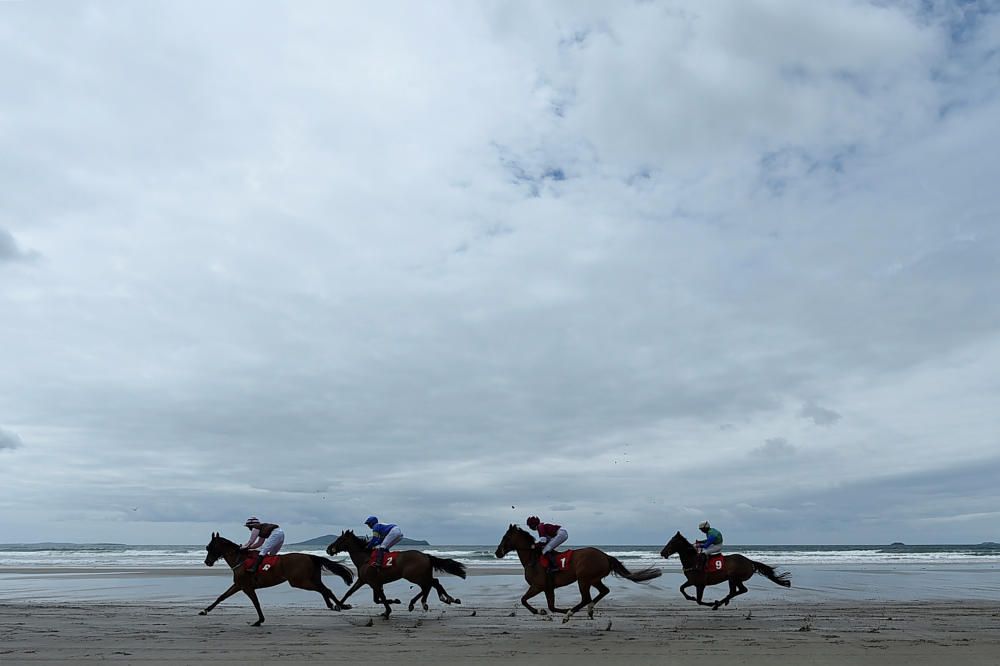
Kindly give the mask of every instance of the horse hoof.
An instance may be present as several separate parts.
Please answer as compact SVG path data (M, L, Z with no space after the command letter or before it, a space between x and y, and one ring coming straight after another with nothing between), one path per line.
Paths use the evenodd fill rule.
M429 607L427 604L423 604L422 607L424 612L425 612L429 611Z
M201 611L198 614L201 616L207 615L207 611L203 611L205 610Z
M258 622L250 623L250 626L257 627L261 626L262 622L260 621L256 621Z
M539 615L547 615L547 611L543 609L541 609L537 611Z
M573 613L568 611L562 620L562 624L568 623L573 615Z
M408 612L413 612L415 607L412 603L408 608Z
M461 600L457 598L456 598L452 600L452 603L456 604L461 605Z

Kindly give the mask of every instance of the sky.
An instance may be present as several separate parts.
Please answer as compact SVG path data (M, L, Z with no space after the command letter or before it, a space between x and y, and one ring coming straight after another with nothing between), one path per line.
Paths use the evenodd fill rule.
M568 528L571 544L660 544L708 519L734 544L1000 542L1000 189L1000 7L993 2L732 0L715 2L306 3L84 2L0 4L0 542L89 541L199 544L215 530L242 539L249 514L283 525L289 543L360 525L370 513L437 544L495 544L509 525L534 514Z

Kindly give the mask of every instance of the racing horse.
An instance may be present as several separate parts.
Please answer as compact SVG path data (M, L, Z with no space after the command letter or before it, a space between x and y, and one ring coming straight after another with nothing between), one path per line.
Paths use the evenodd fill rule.
M233 571L233 584L209 606L198 613L205 616L220 603L240 590L249 597L257 612L258 620L251 626L259 626L265 621L255 589L278 585L287 581L292 587L319 592L330 610L350 610L350 605L343 604L321 580L323 568L340 577L349 585L353 580L353 574L348 568L339 563L319 556L301 553L291 553L277 556L277 563L266 569L266 559L263 567L255 573L247 573L244 560L246 552L238 545L213 532L211 540L206 547L207 554L205 564L211 567L222 557Z
M574 550L566 569L550 573L539 563L535 539L531 534L511 523L494 553L498 559L515 550L524 569L524 577L529 586L520 603L534 614L545 614L544 610L539 611L527 601L544 590L549 610L554 613L564 613L563 623L567 623L575 613L587 605L588 617L593 618L595 605L608 594L609 589L602 581L610 573L638 583L659 577L662 573L659 569L650 567L631 573L619 560L596 548L588 547ZM571 585L574 581L578 583L581 596L580 603L568 610L555 607L555 588ZM590 587L598 589L598 595L591 599Z
M756 573L760 573L770 580L783 587L791 587L790 573L778 573L771 566L755 561L739 554L725 555L722 569L718 571L711 570L707 572L699 568L696 548L678 531L668 542L661 551L660 555L664 558L668 558L675 553L679 555L687 581L678 589L687 600L695 601L700 605L712 606L714 611L723 605L727 605L732 598L748 591L743 583ZM714 585L729 581L730 592L727 596L714 602L704 602L702 598L706 586ZM692 585L696 587L696 596L692 597L685 590Z
M464 579L466 575L465 566L456 560L436 557L416 550L395 551L387 555L386 563L381 567L374 567L371 563L372 549L367 546L366 540L354 534L353 530L345 530L326 550L328 556L347 551L358 572L357 582L344 594L343 602L366 583L372 588L374 603L382 603L386 609L382 616L388 620L391 611L390 604L399 601L386 599L383 585L403 578L420 587L420 592L410 600L408 610L412 612L419 598L424 611L429 609L427 599L432 588L436 590L442 602L448 604L461 604L460 600L449 595L434 575L435 571L451 574Z

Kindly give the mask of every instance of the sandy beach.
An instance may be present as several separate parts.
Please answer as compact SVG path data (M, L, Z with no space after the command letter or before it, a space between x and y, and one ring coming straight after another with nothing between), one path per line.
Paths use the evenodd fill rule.
M753 580L751 593L716 612L683 601L673 588L673 579L654 587L615 581L611 596L599 605L594 620L579 615L566 625L558 618L532 616L517 603L524 583L506 570L500 573L475 572L468 580L443 581L451 593L465 598L463 605L446 607L432 598L430 612L398 610L388 621L381 619L366 590L353 597L354 609L340 613L327 611L315 594L283 587L260 592L267 623L258 629L247 625L255 616L248 600L240 594L205 617L196 614L226 586L225 572L207 569L200 571L3 571L0 622L4 629L0 653L2 664L119 662L124 663L328 663L346 660L385 662L488 664L592 664L614 662L633 664L704 664L706 659L728 664L936 664L946 659L969 665L1000 663L1000 607L993 602L919 599L909 601L847 600L817 602L814 595L796 596ZM576 589L563 589L558 598L563 604L575 598ZM404 583L393 588L401 598L409 587Z
M0 604L0 623L4 628L0 659L4 664L115 661L126 663L328 663L341 661L402 660L413 663L464 663L593 664L613 661L632 664L696 664L708 659L726 664L932 664L947 659L970 666L1000 663L1000 611L984 604L888 604L877 606L747 604L719 612L671 603L630 607L610 602L593 620L575 618L568 625L504 606L457 607L395 614L388 622L374 616L370 609L336 613L315 609L270 609L268 622L261 628L248 627L249 604L235 603L200 618L195 607L176 604L19 604Z

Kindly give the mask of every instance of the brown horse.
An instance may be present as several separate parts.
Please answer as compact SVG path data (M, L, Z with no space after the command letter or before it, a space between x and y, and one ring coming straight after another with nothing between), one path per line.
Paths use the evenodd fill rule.
M405 579L419 586L421 591L409 602L408 610L413 612L416 601L420 599L424 611L428 610L427 598L432 588L436 590L442 602L448 604L461 604L460 600L449 595L432 572L439 571L466 578L465 566L456 560L435 557L416 550L394 551L395 559L391 566L374 567L370 563L372 549L367 546L366 540L355 535L352 530L346 530L325 550L330 556L340 552L347 552L358 571L357 581L345 594L343 602L365 583L372 588L374 603L382 603L385 608L384 618L388 619L391 612L390 605L400 601L386 599L383 585L401 579Z
M511 523L494 554L500 559L515 550L524 569L524 576L529 588L521 599L521 603L534 614L541 612L529 604L528 600L544 590L549 610L554 613L565 613L564 624L586 604L589 618L593 618L594 607L610 590L601 580L610 574L623 577L634 582L643 582L659 577L662 573L659 569L651 568L631 572L617 559L593 547L575 549L568 569L551 573L539 564L534 536ZM581 602L568 611L556 607L554 589L578 582L581 598ZM591 586L599 591L597 597L592 599L590 593Z
M223 558L233 571L233 584L210 605L198 614L205 615L221 602L239 591L243 591L251 599L259 618L252 626L260 626L265 620L255 590L280 584L287 581L292 587L319 592L330 610L346 610L352 607L342 603L322 581L321 575L324 568L342 578L346 584L352 584L353 573L342 564L318 556L301 553L292 553L278 556L278 563L266 571L262 570L252 574L245 570L244 561L246 552L238 545L222 537L217 533L213 533L212 538L206 548L208 554L205 561L206 566L213 566L218 559Z
M727 605L732 598L748 591L742 583L758 572L782 587L791 587L790 573L776 573L775 569L765 564L757 562L738 554L725 555L723 570L706 572L697 564L698 556L696 548L678 531L669 541L661 551L661 556L666 558L675 553L679 554L687 580L679 589L684 597L701 605L711 606L715 611L722 605ZM702 602L705 587L718 584L729 581L730 592L727 596L714 602ZM696 597L691 596L684 590L693 585L696 589Z

